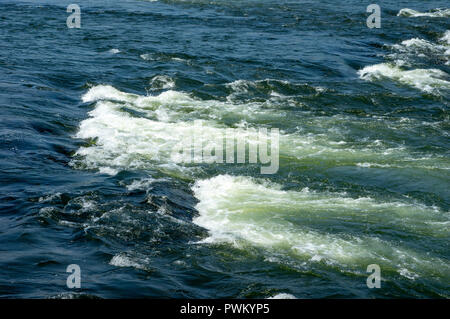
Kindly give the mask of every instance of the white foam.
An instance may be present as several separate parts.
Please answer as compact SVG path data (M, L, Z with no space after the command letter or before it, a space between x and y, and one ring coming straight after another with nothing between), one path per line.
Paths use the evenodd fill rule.
M61 195L61 193L57 192L58 193L51 194L44 196L41 197L37 200L41 203L50 202L56 199L60 199Z
M170 89L175 87L175 83L173 79L171 77L164 75L157 75L150 80L151 89L153 90L158 89Z
M174 61L178 62L189 63L189 60L184 59L176 57L172 57L171 60Z
M119 171L118 170L111 167L107 167L107 166L105 167L99 167L99 172L103 174L111 175L112 176L116 175Z
M278 80L267 78L268 79L252 81L248 80L236 80L225 85L228 88L232 91L227 98L228 101L233 101L236 96L241 95L248 93L252 90L257 90L262 87L260 86L265 84L265 89L271 88L269 95L278 99L285 100L289 97L282 94L278 92L273 89L274 84L290 85L291 83L287 81L283 80ZM317 93L321 89L316 89Z
M148 178L143 178L145 179L135 180L130 184L125 187L130 191L136 190L147 189L154 183L157 181L159 181L158 179Z
M156 60L152 54L148 54L148 53L146 54L142 54L140 55L141 59L148 61L152 61Z
M426 40L418 38L413 38L408 40L402 41L401 45L407 48L409 48L434 51L437 52L442 50L446 48L444 46L432 43ZM400 47L401 46L397 45L393 47L400 48Z
M297 299L294 295L286 293L279 293L281 294L277 294L271 297L266 298L268 299Z
M450 44L450 30L447 30L444 35L440 40L447 43L449 46Z
M368 168L372 167L376 167L385 168L392 167L392 165L386 164L369 163L357 163L356 165L360 167Z
M118 90L111 86L107 85L97 85L99 86L92 87L87 93L82 96L82 101L85 102L91 102L106 99L121 101L125 101L127 100L129 95Z
M144 265L134 261L127 256L123 254L118 254L113 257L109 263L111 265L118 267L132 267L138 269L145 269Z
M399 274L411 280L414 280L418 278L419 276L420 275L416 274L409 270L404 268L403 268L399 270Z
M427 12L421 12L411 9L407 8L403 8L398 12L397 16L416 17L449 17L450 15L450 9L435 9L431 11Z
M438 69L422 69L404 70L397 66L387 63L379 64L368 66L358 71L360 78L368 81L379 80L384 78L388 78L410 86L412 86L422 91L429 93L436 93L437 90L442 89L450 89L450 82L445 79L448 78L448 74Z
M186 93L172 90L168 90L156 96L146 96L122 92L109 85L98 85L93 87L85 94L82 97L83 102L92 102L105 100L123 103L129 107L141 112L145 112L149 115L155 115L155 112L163 113L167 116L161 119L174 121L182 118L194 114L214 120L223 118L231 114L238 114L245 119L254 119L261 116L280 117L284 116L284 112L278 112L268 109L263 109L261 103L249 103L243 104L227 103L215 100L204 101L195 99ZM168 88L175 85L170 77L160 76L154 78L153 84L158 84L160 88Z
M368 197L352 198L340 193L315 192L305 189L301 191L283 191L280 185L247 177L237 176L221 175L209 179L197 181L193 187L194 196L200 201L196 206L200 216L194 218L192 222L209 230L209 236L198 243L228 243L240 248L250 245L264 248L267 254L291 256L310 262L317 262L352 267L365 264L370 260L377 260L392 267L399 265L411 271L417 264L424 269L443 267L443 273L448 267L444 261L396 246L392 243L383 241L376 237L366 236L345 236L321 232L306 226L315 225L336 218L362 224L384 222L414 232L426 231L431 236L448 232L431 225L423 226L420 220L428 220L437 219L434 209L429 207L392 201L388 202L380 202Z
M191 152L184 152L176 153L176 149L193 149L192 138L202 137L204 150L208 146L223 142L226 135L226 127L222 127L213 121L190 121L166 122L159 117L158 120L132 116L127 112L121 110L121 104L110 101L103 101L104 98L126 101L132 99L136 100L148 98L130 97L111 87L102 87L91 89L85 96L84 101L99 99L94 110L89 113L90 117L82 122L79 131L76 136L83 139L96 139L96 144L80 148L75 154L83 157L82 164L85 168L95 168L104 173L115 174L121 169L141 169L157 167L161 170L169 170L189 174L190 169L186 167L181 163L199 162L198 157L191 158ZM245 140L252 144L258 143L259 135L257 131L249 131L239 128L231 129L238 140ZM163 105L164 99L177 98L178 94L172 91L164 93L157 97L148 97Z
M89 118L82 121L76 137L84 139L93 139L91 144L81 147L76 153L77 157L70 163L80 168L97 169L106 174L114 175L121 170L148 169L154 168L181 177L191 176L195 169L182 164L189 161L183 157L186 153L174 156L173 151L177 146L188 147L193 137L202 136L204 148L221 142L226 135L226 130L230 129L238 140L244 140L254 145L258 140L258 131L252 128L252 119L284 117L283 113L265 109L257 104L235 104L212 100L197 100L185 93L169 90L153 97L122 92L109 85L100 85L91 88L82 98L84 102L95 102L95 108L89 112ZM299 124L299 133L280 133L279 142L280 155L305 163L318 161L338 163L340 165L354 165L365 162L384 164L388 163L403 166L424 167L429 165L433 158L422 161L403 161L409 155L404 146L391 148L368 141L349 142L341 131L345 131L345 123L352 123L350 118L336 117L305 118L306 126L313 124L315 128L321 128L323 132L302 132L304 126ZM231 114L244 118L232 128L223 125L221 120ZM191 118L204 118L200 127Z
M391 46L397 51L408 54L407 56L401 56L404 58L410 60L408 55L412 55L414 57L419 56L417 57L439 58L443 55L446 55L446 51L450 50L450 33L448 30L441 39L438 40L442 43L435 43L425 40L426 39L414 38L403 41L399 44ZM402 66L402 64L407 64L406 62L400 63L396 61L397 66Z
M226 84L226 86L233 90L236 93L247 93L250 87L256 88L256 83L251 81L245 80L237 80Z

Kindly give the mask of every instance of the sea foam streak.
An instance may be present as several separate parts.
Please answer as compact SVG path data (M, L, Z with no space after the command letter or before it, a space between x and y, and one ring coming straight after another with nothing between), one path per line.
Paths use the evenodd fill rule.
M374 65L368 66L358 71L360 78L366 80L377 80L385 78L389 78L404 84L409 85L428 93L434 93L440 89L450 89L450 82L445 79L449 77L446 73L438 69L423 69L403 70L402 68L390 63L381 63Z
M450 30L447 30L444 35L440 40L447 43L449 46L450 44Z
M401 44L396 44L391 47L400 53L387 55L392 59L393 56L395 61L387 63L383 63L367 66L357 72L361 79L371 81L386 78L391 79L405 85L408 85L430 94L440 95L442 90L450 90L449 74L439 69L404 69L404 65L412 65L417 58L424 59L431 59L435 64L438 60L448 65L450 61L448 57L450 54L450 32L448 29L443 37L438 40L442 43L435 43L419 38L414 38L402 41ZM402 9L398 15L426 14L409 9ZM438 10L432 14L439 14L450 13L450 9L445 10Z
M192 99L186 94L173 91L166 91L157 96L141 96L124 93L110 86L98 86L93 88L82 97L85 102L97 101L95 109L89 113L90 117L82 122L77 137L85 139L91 138L96 140L95 145L80 148L76 154L84 158L80 166L87 168L97 168L101 172L115 174L121 169L140 169L157 168L166 171L175 171L189 173L190 170L179 163L202 162L201 158L191 158L192 143L194 138L201 137L203 150L223 143L225 137L231 131L234 138L238 141L244 141L249 145L255 145L261 142L261 138L264 134L255 130L239 128L229 128L215 120L225 113L235 111L238 106L234 105L224 109L223 103L215 101L200 101ZM196 121L188 119L199 110L208 120ZM190 152L175 153L181 148Z
M449 276L449 266L441 259L400 247L396 244L381 240L375 236L325 233L315 230L314 225L326 222L331 219L348 220L354 223L368 224L392 222L391 227L403 225L411 231L419 230L432 234L436 231L445 237L448 232L449 213L438 212L433 208L405 203L395 202L379 202L370 198L349 198L345 194L317 193L305 189L301 191L283 191L280 185L245 177L237 177L226 175L221 175L216 177L199 181L193 186L194 195L200 200L196 207L200 214L193 222L209 230L210 236L200 243L230 243L239 248L248 245L264 248L270 260L279 255L290 256L298 261L322 262L343 267L354 267L367 266L367 260L376 260L379 264L391 269L405 269L404 273L412 274L437 273L441 276ZM446 220L447 230L440 230L441 225L421 225L421 221Z
M122 92L110 86L99 85L92 88L83 96L83 102L95 102L95 108L89 112L89 117L81 123L76 137L84 139L92 139L92 143L79 149L71 164L80 168L97 169L101 172L113 175L123 169L156 169L182 176L191 176L196 170L180 163L186 159L173 157L174 147L191 142L185 137L200 135L204 138L204 145L212 145L225 136L227 129L231 129L236 139L245 140L249 143L257 143L258 135L256 131L238 126L233 127L225 126L223 122L229 114L247 114L250 122L272 117L273 110L262 109L256 104L235 104L212 100L197 100L184 93L170 90L155 96L144 96ZM318 162L339 165L359 165L359 163L387 164L399 167L429 167L439 162L438 168L447 168L449 163L432 157L418 160L402 146L394 147L371 141L358 140L345 141L338 131L350 119L331 117L307 119L310 126L313 121L315 128L323 126L324 133L280 133L279 146L280 156L305 164ZM195 121L198 118L202 119L200 128Z
M425 59L434 64L440 64L440 61L448 65L450 61L449 57L450 53L450 32L447 30L443 37L439 39L437 43L431 42L424 39L414 38L400 42L402 44L396 44L391 47L398 52L387 56L394 57L397 64L403 63L404 64L408 64L412 61Z
M414 38L407 40L403 41L400 45L397 44L393 46L395 49L408 52L408 51L415 50L416 52L425 51L430 51L437 54L441 53L447 49L448 49L448 45L436 44L426 40L418 38Z
M98 85L90 89L82 98L83 102L108 101L124 104L140 112L145 112L145 115L161 121L174 121L189 118L220 120L239 115L242 120L249 121L262 118L276 118L285 116L284 112L276 112L273 110L261 108L261 103L247 103L243 104L235 103L229 103L216 100L212 100L204 101L192 98L189 94L172 90L168 90L156 96L146 96L122 92L111 86L107 85ZM157 83L157 89L174 88L173 80L166 76L157 76L152 79L152 83Z
M411 9L407 8L403 8L398 12L397 16L416 17L449 17L450 15L450 9L435 9L429 12L421 12Z

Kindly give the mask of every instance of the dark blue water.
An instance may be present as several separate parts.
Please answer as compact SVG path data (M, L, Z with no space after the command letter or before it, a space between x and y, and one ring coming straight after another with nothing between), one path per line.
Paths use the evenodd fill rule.
M304 298L336 298L450 297L449 236L450 215L449 102L450 93L449 38L450 20L445 1L381 1L381 29L369 29L366 25L366 3L359 1L228 1L77 1L81 8L81 29L66 27L68 1L0 1L0 296L8 298L92 297L111 298L148 297L229 298L265 298L281 294ZM261 175L257 164L177 164L164 155L168 141L180 140L199 118L205 122L205 135L245 127L280 128L280 167L275 175ZM66 287L66 266L78 263L82 273L82 288L73 290ZM366 267L371 264L381 265L382 288L368 289ZM418 13L396 16L402 8L412 8Z

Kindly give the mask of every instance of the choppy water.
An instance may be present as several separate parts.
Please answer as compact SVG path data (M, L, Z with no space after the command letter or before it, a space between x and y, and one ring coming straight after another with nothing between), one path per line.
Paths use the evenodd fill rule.
M81 7L81 29L66 28L66 6L73 1L0 1L0 180L0 297L112 297L267 298L275 295L302 298L349 297L450 297L449 233L450 219L449 174L450 20L446 1L382 1L382 28L366 28L366 4L353 0L340 4L335 1L274 1L270 0L214 1L98 1L76 1ZM280 129L278 174L261 175L259 164L184 164L174 160L169 151L184 138L199 132L210 142L230 129L238 136L263 127ZM74 292L66 287L68 264L78 264L82 271L82 288ZM366 267L371 264L381 265L382 289L368 289Z

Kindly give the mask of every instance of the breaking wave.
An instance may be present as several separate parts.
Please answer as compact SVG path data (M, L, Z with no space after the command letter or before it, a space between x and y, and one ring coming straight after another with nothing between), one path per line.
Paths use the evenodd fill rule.
M349 228L364 228L370 224L374 234L385 228L400 228L408 232L416 232L433 236L447 236L450 221L448 212L442 212L435 208L412 203L396 202L380 202L371 198L353 198L340 193L316 192L306 189L298 191L286 191L279 185L246 177L237 177L226 175L221 175L209 179L197 181L193 187L193 191L199 202L196 207L200 214L192 222L209 230L210 236L199 243L228 243L242 249L249 245L264 248L267 260L278 260L279 254L305 262L320 262L330 266L337 265L348 270L367 264L367 260L378 260L384 265L383 269L398 269L399 275L420 276L434 273L443 278L448 278L449 266L444 260L379 238L362 230L356 233L346 229L332 231L336 221L349 223ZM324 229L327 224L330 231L326 233L315 229Z
M421 12L411 9L407 8L403 8L398 12L397 16L416 17L450 17L450 9L435 9L428 12Z
M450 61L449 56L450 48L449 39L450 31L447 31L442 38L440 38L438 43L434 43L424 39L416 38L405 40L390 47L396 52L385 56L392 61L368 66L358 71L360 79L371 81L385 79L390 79L405 85L413 87L429 94L440 95L450 88L450 78L448 74L442 70L434 68L427 69L419 68L415 68L415 64L422 64L422 60L429 60L435 65L444 64L448 65Z
M435 93L440 89L450 89L450 83L447 79L448 75L444 72L438 69L421 69L405 70L398 66L388 63L379 64L368 66L357 72L361 79L372 81L387 78L394 80L406 85L412 86L424 92L431 93Z
M180 148L193 150L192 140L201 136L203 148L221 144L230 130L237 140L244 141L248 144L257 144L260 134L249 124L241 121L231 125L224 124L227 120L240 114L247 115L247 120L252 123L279 116L281 112L277 112L273 109L263 108L258 103L238 104L213 100L201 100L193 98L185 93L169 90L155 96L144 96L122 92L110 86L99 85L92 88L83 96L83 102L95 102L95 108L89 112L89 118L82 121L76 137L87 140L87 144L79 148L70 164L83 169L97 169L103 173L114 175L122 170L155 169L181 177L188 178L198 173L198 166L183 163L198 163L202 160L195 157L190 161L190 152L179 154L173 151ZM401 145L386 144L377 140L347 136L345 125L366 127L367 123L343 117L309 117L300 119L305 125L292 132L280 131L279 140L280 157L306 164L319 163L330 165L358 165L366 162L381 165L389 164L397 167L437 168L448 169L448 162L432 156L419 156ZM383 71L398 72L402 81L410 79L406 74L386 66L379 71L366 68L367 73L363 77L384 75ZM429 85L445 84L449 83L442 80L442 84L432 77ZM369 125L387 125L382 121L373 121ZM308 125L314 127L314 131L307 130ZM394 130L388 126L380 129Z

